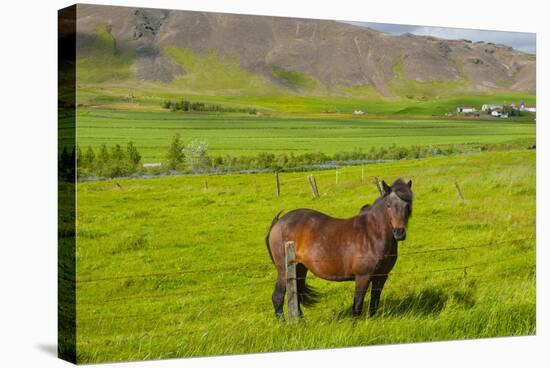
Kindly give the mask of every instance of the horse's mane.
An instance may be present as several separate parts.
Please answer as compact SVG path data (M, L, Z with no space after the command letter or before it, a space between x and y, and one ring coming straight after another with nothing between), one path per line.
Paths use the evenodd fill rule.
M367 213L369 210L371 206L370 204L367 204L362 207L361 208L359 212L359 215L363 215Z

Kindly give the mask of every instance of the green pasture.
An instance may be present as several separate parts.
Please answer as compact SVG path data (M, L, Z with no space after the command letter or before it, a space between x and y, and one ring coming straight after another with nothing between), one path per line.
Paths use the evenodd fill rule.
M79 363L151 359L428 341L535 334L536 322L535 289L535 217L536 213L535 152L526 149L506 152L486 152L364 166L363 181L360 166L341 169L337 186L334 171L310 172L316 177L321 197L313 199L304 173L281 173L281 197L276 197L274 174L248 174L217 176L189 176L80 182L77 186L77 355ZM304 320L294 325L275 320L270 299L276 276L263 240L273 217L278 211L304 207L314 208L338 217L354 216L362 205L373 202L377 196L372 176L392 181L398 177L412 179L415 199L407 240L400 244L400 257L383 293L379 313L373 318L352 318L350 311L354 287L352 283L339 283L310 278L310 283L322 293L320 303L304 310ZM373 122L346 120L311 123L302 119L273 121L243 118L186 118L168 113L153 116L120 112L94 113L79 117L79 142L83 144L134 139L148 159L156 159L167 139L180 129L184 138L208 138L213 151L266 150L335 149L353 148L357 144L417 143L421 135L425 141L506 140L511 136L534 136L534 126L496 122L492 125L463 122ZM459 183L466 200L459 199L454 182Z
M367 113L366 117L379 118L419 118L441 119L448 113L456 113L457 105L474 106L479 110L483 104L518 104L523 101L528 104L536 104L536 99L534 95L518 92L504 92L492 91L488 93L474 95L457 92L453 95L446 94L442 96L437 95L437 85L446 83L433 82L429 85L418 86L419 82L409 84L415 86L411 93L419 94L429 90L422 99L409 99L405 97L382 98L369 86L344 87L336 86L332 95L305 95L288 91L284 93L268 94L264 95L253 91L240 94L223 93L223 91L202 92L195 90L189 90L176 86L143 81L135 82L131 81L123 82L110 81L98 84L91 83L79 85L77 100L82 109L112 109L134 111L162 111L161 104L166 100L186 99L231 107L257 109L263 114L319 114L326 119L340 114L349 117L354 110L361 110ZM526 113L522 120L533 121L534 116Z
M262 152L295 154L311 152L321 152L329 154L359 150L367 151L372 147L378 147L394 145L408 147L415 145L441 145L487 143L498 143L523 139L535 140L535 123L497 120L480 121L458 120L418 120L372 119L348 117L323 117L303 115L291 116L251 116L247 114L119 111L111 110L84 110L77 115L77 128L78 144L83 149L91 145L96 151L103 143L109 146L117 144L125 145L131 139L143 155L143 162L159 162L163 160L171 138L178 132L186 143L196 139L206 141L209 146L209 154L213 156L234 155L254 155Z

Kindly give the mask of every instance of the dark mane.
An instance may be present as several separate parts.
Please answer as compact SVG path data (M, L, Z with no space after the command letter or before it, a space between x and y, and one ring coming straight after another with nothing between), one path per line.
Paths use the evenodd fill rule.
M359 215L362 215L367 213L371 206L370 204L365 204L367 205L362 206L359 212Z

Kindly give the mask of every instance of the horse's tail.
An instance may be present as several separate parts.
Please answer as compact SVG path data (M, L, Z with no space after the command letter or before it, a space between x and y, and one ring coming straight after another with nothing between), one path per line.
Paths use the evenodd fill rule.
M276 214L276 215L273 219L269 229L266 236L265 240L267 247L268 252L273 263L274 263L273 255L272 255L269 243L269 239L270 233L273 227L279 219L280 214L284 211L282 209L280 212Z
M320 298L321 294L317 289L310 285L305 282L301 283L299 282L297 286L300 305L307 307L312 306L318 303Z

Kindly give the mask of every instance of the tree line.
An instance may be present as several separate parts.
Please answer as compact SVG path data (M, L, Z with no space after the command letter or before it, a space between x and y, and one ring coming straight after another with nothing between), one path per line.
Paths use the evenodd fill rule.
M239 108L235 107L223 106L219 104L209 104L201 102L192 101L183 99L176 101L166 100L162 102L162 107L169 110L173 112L178 111L189 112L193 111L200 112L236 112L252 114L256 114L257 110L254 108L244 108L246 107Z
M517 141L494 144L451 145L441 146L418 146L404 147L393 145L386 147L372 147L367 151L356 149L352 151L329 154L318 152L297 154L291 153L262 153L238 156L228 155L209 156L207 141L193 140L185 144L179 134L174 134L166 150L163 161L158 165L143 167L142 157L132 140L124 147L117 144L110 148L103 144L97 152L90 146L84 151L77 147L78 177L106 177L110 178L137 175L194 174L214 174L253 171L302 171L381 161L389 161L449 155L474 151L501 150L509 150L527 147L525 141ZM74 156L64 150L60 158L63 162L72 160ZM67 171L67 176L70 177L71 173Z
M113 178L118 177L129 176L141 170L142 166L141 162L142 157L138 150L132 141L129 141L124 149L120 144L115 144L113 147L109 148L103 143L97 152L90 146L84 151L77 147L77 156L78 176L83 177L96 176Z
M177 133L172 139L165 154L165 158L160 166L146 167L142 164L142 156L133 142L129 141L124 148L119 143L111 147L103 144L96 151L90 145L84 150L77 146L76 155L78 170L78 177L106 177L111 178L145 174L151 175L176 172L197 174L206 172L210 162L207 151L209 146L206 142L194 140L185 145ZM72 158L64 150L60 157L61 162L74 161L74 152Z

